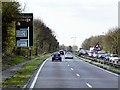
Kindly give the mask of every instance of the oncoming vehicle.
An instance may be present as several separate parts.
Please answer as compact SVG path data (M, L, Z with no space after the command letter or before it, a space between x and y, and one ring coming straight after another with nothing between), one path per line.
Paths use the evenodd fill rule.
M116 54L115 54L111 55L111 57L109 59L109 64L116 66L120 66L120 57Z
M105 56L105 64L109 64L109 59L111 56L111 54L107 53Z
M92 57L92 53L94 52L92 52L88 50L87 49L88 56L91 57Z
M61 63L62 59L62 58L60 54L59 53L55 53L52 57L52 61L60 61Z
M79 56L84 55L88 55L87 51L83 49L80 49L79 52Z
M92 55L93 58L97 58L98 57L98 53L97 52L93 52Z
M99 58L104 59L105 57L106 52L102 51L98 51L98 55L97 58Z

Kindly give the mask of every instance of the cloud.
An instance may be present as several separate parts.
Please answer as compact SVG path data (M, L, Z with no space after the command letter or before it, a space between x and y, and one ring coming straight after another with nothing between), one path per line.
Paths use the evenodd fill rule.
M46 24L48 26L53 30L55 31L58 36L58 40L60 43L61 44L63 43L69 45L67 44L71 44L71 40L70 38L74 36L79 37L75 40L77 41L76 44L78 45L86 38L87 38L92 35L102 34L102 32L107 32L109 28L117 25L117 4L119 0L23 0L25 1L21 0L19 1L26 2L28 7L27 11L29 12L33 12L35 17L40 17Z

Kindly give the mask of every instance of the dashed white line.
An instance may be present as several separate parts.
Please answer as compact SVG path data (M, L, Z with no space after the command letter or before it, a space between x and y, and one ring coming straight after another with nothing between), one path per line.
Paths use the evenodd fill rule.
M92 88L92 86L88 83L85 84L90 88Z
M81 75L77 74L75 74L79 77Z
M75 69L71 68L72 71Z
M40 67L32 83L30 87L30 88L34 88L34 86L37 80L39 74L42 68L46 62L48 60L45 60Z
M68 66L70 66L69 63Z

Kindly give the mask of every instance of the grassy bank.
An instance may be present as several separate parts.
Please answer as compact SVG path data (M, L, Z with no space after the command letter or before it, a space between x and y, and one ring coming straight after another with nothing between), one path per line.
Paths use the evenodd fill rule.
M50 54L45 54L47 55L43 55L41 58L26 64L13 76L10 78L6 80L2 83L4 89L5 88L16 88L20 87L21 88L26 84L29 79L30 78L31 78L33 74L38 67L38 65L40 65L44 60L50 56Z
M11 67L26 61L37 57L39 56L33 56L29 57L31 56L27 57L15 55L13 56L9 56L6 58L2 60L2 71L7 69Z
M11 57L7 57L6 59L2 59L2 70L5 70L11 67L23 62L27 60L28 59L22 56L13 56Z
M107 70L113 72L117 74L120 74L120 68L117 68L113 66L105 64L100 64L102 63L96 62L88 59L82 58L84 57L79 57L80 59L84 61L92 64Z
M116 68L110 65L102 64L101 64L97 62L92 62L92 64L93 64L100 67L110 71L115 73L120 74L120 68Z

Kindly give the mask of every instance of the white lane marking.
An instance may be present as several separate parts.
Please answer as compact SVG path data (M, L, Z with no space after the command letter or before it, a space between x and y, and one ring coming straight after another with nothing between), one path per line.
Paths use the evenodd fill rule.
M79 77L81 75L77 74L75 74Z
M68 66L70 66L69 63Z
M44 61L37 72L36 76L35 76L33 81L30 87L30 88L34 88L34 86L37 80L39 74L44 65L47 61L48 59Z
M88 63L84 61L86 63L99 69L109 73L118 77L119 75L115 73L109 71L99 67Z
M90 88L92 88L92 86L88 83L85 84Z
M109 71L99 67L91 64L93 66L99 69L109 73L115 75L115 76L119 76L119 75Z
M74 70L72 67L71 70Z

